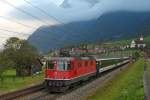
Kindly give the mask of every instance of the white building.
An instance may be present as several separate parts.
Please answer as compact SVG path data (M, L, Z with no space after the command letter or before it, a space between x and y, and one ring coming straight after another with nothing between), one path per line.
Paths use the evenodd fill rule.
M146 43L144 42L144 38L142 34L141 37L135 40L132 40L130 47L131 48L145 48L146 47Z
M131 48L135 48L136 46L135 40L132 40L130 47Z

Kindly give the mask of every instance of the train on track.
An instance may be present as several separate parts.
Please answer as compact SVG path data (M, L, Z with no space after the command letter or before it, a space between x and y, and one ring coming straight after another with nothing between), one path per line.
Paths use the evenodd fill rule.
M45 77L45 82L46 88L47 88L52 92L63 92L72 86L73 86L78 83L83 82L93 77L99 76L102 73L115 68L120 67L120 66L129 63L131 58L129 57L123 57L109 58L101 59L103 58L89 57L48 57L50 58L46 58L46 62Z

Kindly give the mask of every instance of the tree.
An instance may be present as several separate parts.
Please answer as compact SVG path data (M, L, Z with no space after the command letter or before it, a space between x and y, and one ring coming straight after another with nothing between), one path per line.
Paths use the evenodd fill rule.
M36 63L38 55L36 49L32 46L25 40L22 40L21 42L21 46L19 50L18 51L18 58L20 59L17 59L18 64L19 68L23 69L27 69L30 70L32 65L34 65Z
M24 70L27 69L31 68L32 65L36 62L38 55L37 50L25 40L22 40L18 38L14 37L13 37L9 39L8 39L5 45L4 46L4 53L11 61L15 63L15 67L13 68L15 68L17 73L16 74L20 76L20 75L24 75Z
M10 68L10 67L15 65L13 61L8 58L2 51L0 54L0 76L1 80L3 80L2 76L4 72Z
M18 57L18 51L20 48L21 44L21 40L19 38L15 37L12 37L7 40L5 46L4 44L4 49L3 53L11 60L16 64L16 68L17 66L17 62L19 58Z

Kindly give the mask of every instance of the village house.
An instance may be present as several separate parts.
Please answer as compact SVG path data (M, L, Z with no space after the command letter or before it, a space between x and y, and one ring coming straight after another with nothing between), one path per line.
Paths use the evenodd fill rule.
M145 48L146 47L146 43L144 42L144 38L142 34L140 37L141 38L135 39L137 40L132 40L131 43L130 48Z

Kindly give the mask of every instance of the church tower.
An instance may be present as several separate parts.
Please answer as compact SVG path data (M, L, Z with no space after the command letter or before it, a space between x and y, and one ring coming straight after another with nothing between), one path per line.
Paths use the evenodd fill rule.
M139 40L142 41L144 41L144 39L143 35L141 35Z

